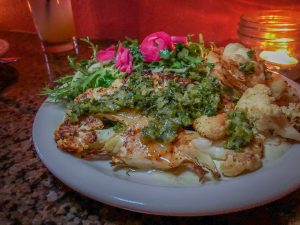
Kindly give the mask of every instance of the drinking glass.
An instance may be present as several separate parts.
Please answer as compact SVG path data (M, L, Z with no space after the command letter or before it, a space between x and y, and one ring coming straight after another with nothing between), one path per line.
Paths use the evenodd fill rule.
M43 50L46 52L62 52L70 50L76 47L75 32L73 16L71 4L71 0L28 0L28 5L33 18L34 23L40 39L41 39L42 43Z

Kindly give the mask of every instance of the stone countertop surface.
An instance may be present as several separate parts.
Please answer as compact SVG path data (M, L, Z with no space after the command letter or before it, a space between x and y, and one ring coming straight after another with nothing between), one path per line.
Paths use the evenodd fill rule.
M0 191L0 225L21 224L39 224L52 225L56 224L105 225L138 225L142 224L157 225L176 225L199 224L211 225L224 224L261 224L268 225L281 224L285 225L300 224L300 193L299 189L281 199L260 207L239 212L214 216L192 217L176 217L156 216L133 212L106 205L88 198L70 189L52 175L42 163L35 151L32 141L32 125L36 112L46 97L38 95L44 86L55 79L56 75L72 72L67 64L66 54L50 55L45 58L41 50L38 38L35 34L30 34L0 31L0 39L6 39L10 44L10 49L6 56L17 56L22 57L18 62L9 66L0 65L0 78L8 75L13 81L8 87L4 88L3 81L0 82ZM91 54L90 49L79 44L79 56L83 58Z

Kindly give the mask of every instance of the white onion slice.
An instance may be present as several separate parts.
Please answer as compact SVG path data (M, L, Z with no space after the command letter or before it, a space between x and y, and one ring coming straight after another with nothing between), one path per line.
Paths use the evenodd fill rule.
M224 148L216 146L213 146L211 141L205 138L201 138L203 137L199 138L198 138L191 141L191 143L196 149L201 151L201 152L209 154L213 159L221 160L225 160L226 157L225 150Z

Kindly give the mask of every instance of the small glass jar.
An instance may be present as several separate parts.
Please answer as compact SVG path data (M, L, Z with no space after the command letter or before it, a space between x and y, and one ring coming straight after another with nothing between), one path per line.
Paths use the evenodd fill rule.
M294 11L280 10L265 10L261 11L257 11L245 14L240 17L238 32L239 37L242 44L255 50L257 56L262 60L264 60L268 68L273 71L278 72L290 78L295 80L300 78L300 14Z

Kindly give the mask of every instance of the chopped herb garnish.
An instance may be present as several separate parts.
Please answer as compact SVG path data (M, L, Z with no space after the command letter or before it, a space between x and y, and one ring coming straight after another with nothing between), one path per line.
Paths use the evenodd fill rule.
M75 120L84 115L92 114L98 112L115 112L125 108L131 108L137 110L155 119L150 121L149 126L142 131L145 138L155 140L168 142L173 140L176 137L177 131L180 127L187 127L192 125L194 119L202 115L216 115L219 107L220 99L220 94L221 88L218 81L213 76L204 76L200 82L185 84L180 84L173 80L168 81L167 85L158 89L154 89L153 81L150 77L137 74L132 74L128 79L127 84L119 89L114 94L107 96L103 96L100 100L94 101L86 101L70 105L68 112L69 119Z
M255 55L255 52L252 50L251 50L247 52L247 57L248 55L249 59L253 60Z
M239 70L243 72L246 75L250 75L254 73L255 71L255 66L253 62L249 61L248 61L244 63L240 63L239 66Z
M238 150L248 145L252 139L253 137L253 133L252 128L247 118L246 113L238 111L231 111L228 116L229 120L228 131L228 137L227 142L226 142L224 147L228 149L234 150Z

